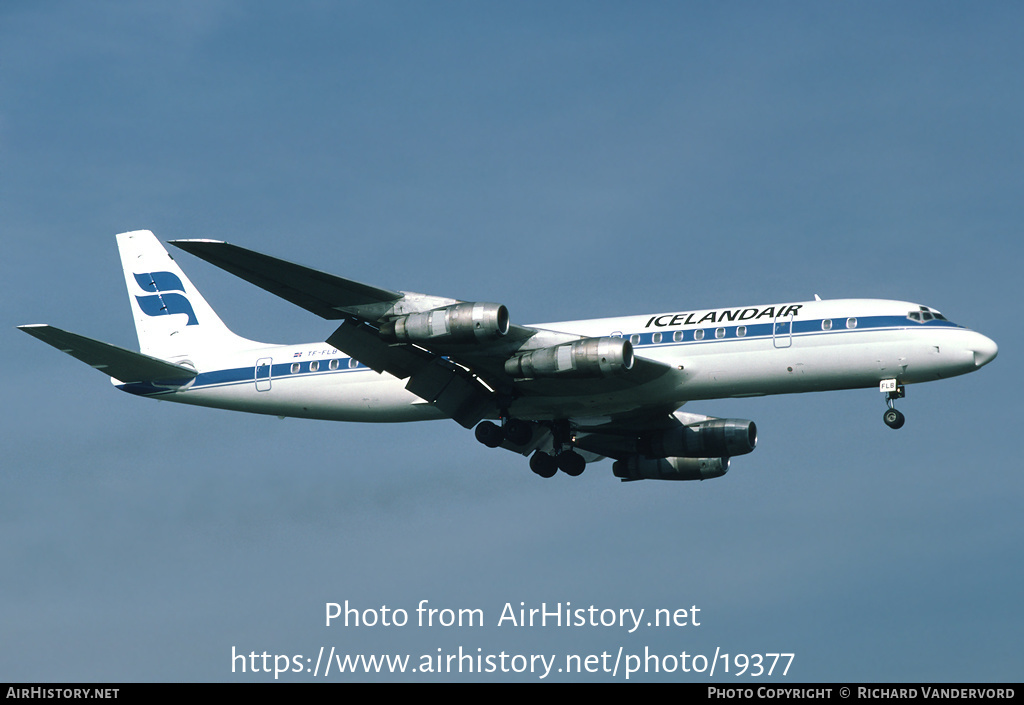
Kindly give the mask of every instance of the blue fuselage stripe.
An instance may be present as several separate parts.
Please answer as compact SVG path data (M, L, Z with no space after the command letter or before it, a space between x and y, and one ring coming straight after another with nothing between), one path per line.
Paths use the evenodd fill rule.
M935 320L924 323L916 323L903 316L870 316L830 319L802 320L778 320L768 323L717 326L683 329L679 328L622 335L634 342L634 346L665 345L688 343L706 343L727 340L768 338L815 334L835 334L869 330L934 328L939 327L963 328L951 322ZM831 328L823 328L825 321L831 321ZM847 321L856 321L853 327L847 327ZM720 329L724 332L721 337L716 337L716 332ZM677 332L682 333L679 341L674 337ZM738 331L745 328L745 335L740 336ZM657 335L662 336L659 341L654 340Z
M904 316L868 316L845 318L805 320L776 320L772 322L682 329L678 328L622 335L639 348L650 346L663 347L733 341L846 334L869 331L932 328L964 328L950 321L934 320L922 323L912 321ZM257 363L247 366L201 372L187 388L196 390L259 382L276 382L288 379L318 375L350 373L369 370L366 366L350 358L333 357L310 361L277 363L272 365L269 378L262 369L257 375ZM180 391L179 387L161 386L150 383L130 383L118 387L129 393L146 396L162 395ZM333 360L338 362L338 369L329 369ZM739 328L745 329L745 336L738 335ZM832 321L829 328L824 327L824 321ZM673 338L678 331L682 334L679 340ZM723 332L722 337L715 337L720 328ZM310 369L313 364L318 365L316 370ZM848 328L848 321L854 324ZM699 332L703 337L697 338ZM657 335L662 337L655 341Z

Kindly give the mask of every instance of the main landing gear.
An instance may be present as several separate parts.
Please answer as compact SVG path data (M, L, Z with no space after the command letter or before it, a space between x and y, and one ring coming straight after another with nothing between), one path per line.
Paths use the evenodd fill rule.
M558 467L555 457L542 451L536 451L531 457L529 462L531 470L536 474L544 478L551 478L557 473Z
M571 449L571 433L567 422L562 421L544 422L552 434L554 455L538 449L530 458L530 468L536 474L545 478L551 478L560 470L573 477L579 476L585 471L586 463L584 457ZM500 426L490 421L483 421L476 426L475 435L478 441L491 448L497 448L507 441L512 445L525 446L533 439L536 424L518 419L506 418L504 424Z
M532 439L533 429L529 423L516 419L508 419L502 427L490 421L484 421L476 426L475 435L478 441L491 448L497 448L506 440L515 445L524 445Z
M895 380L888 380L882 383L882 390L886 392L886 402L888 407L883 416L883 420L886 425L895 430L902 428L906 420L904 414L897 410L894 406L895 399L905 398L905 390L904 386L896 383Z
M586 460L579 454L572 450L572 434L568 422L563 420L546 423L551 432L554 455L539 450L535 452L530 461L531 470L542 477L549 478L555 474L555 468L575 478L585 472Z
M530 467L533 472L544 478L551 478L556 474L557 470L561 470L570 476L577 477L584 472L586 465L585 459L577 453L571 450L563 450L554 455L538 450L530 457Z

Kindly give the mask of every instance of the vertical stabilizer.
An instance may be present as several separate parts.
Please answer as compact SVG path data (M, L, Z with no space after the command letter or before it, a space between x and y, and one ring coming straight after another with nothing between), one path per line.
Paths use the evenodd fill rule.
M228 329L161 244L151 231L141 230L116 235L141 351L145 354L164 359L193 355L216 348L222 352L250 348L259 345L236 335Z

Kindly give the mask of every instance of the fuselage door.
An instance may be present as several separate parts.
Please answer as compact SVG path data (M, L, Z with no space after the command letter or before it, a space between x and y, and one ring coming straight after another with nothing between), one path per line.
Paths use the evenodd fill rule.
M272 358L262 358L256 361L255 374L255 385L257 391L269 391L271 388Z
M773 343L776 348L789 348L792 344L792 335L793 313L789 313L787 316L774 319L773 333Z

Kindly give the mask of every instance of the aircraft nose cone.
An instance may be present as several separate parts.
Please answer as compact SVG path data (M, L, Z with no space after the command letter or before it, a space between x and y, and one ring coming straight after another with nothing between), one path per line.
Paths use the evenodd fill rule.
M975 364L977 368L985 365L992 361L998 354L998 346L994 341L983 335L975 333L975 338L969 347L974 352Z

